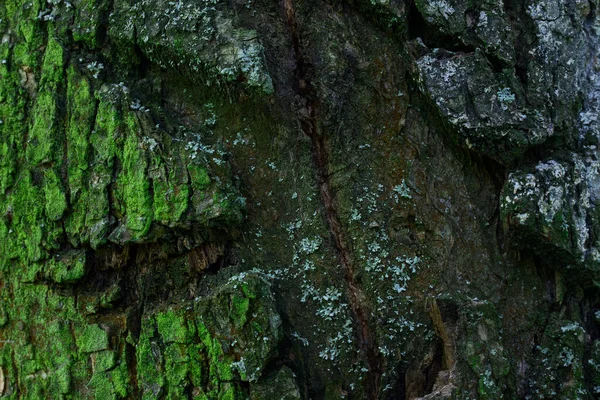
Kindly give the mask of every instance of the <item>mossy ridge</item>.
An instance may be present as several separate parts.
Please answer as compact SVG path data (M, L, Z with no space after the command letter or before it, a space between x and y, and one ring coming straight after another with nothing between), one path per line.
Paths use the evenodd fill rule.
M116 211L136 234L135 241L156 240L147 234L153 221L152 178L148 179L151 153L139 117L140 111L132 111L129 96L109 91L120 85L106 85L103 90L101 80L93 80L73 61L65 26L35 18L47 11L53 13L52 7L36 0L26 7L9 0L0 7L0 30L12 24L4 15L18 14L19 28L14 38L0 44L0 67L0 156L7 155L0 160L0 269L3 281L3 296L10 294L14 309L1 315L2 338L9 337L14 343L3 344L0 350L0 365L12 394L34 399L55 395L59 398L119 398L127 396L128 374L124 351L112 347L120 328L99 323L98 316L80 313L76 307L72 283L85 278L88 247L100 248L110 235L111 211ZM229 198L239 195L231 183L227 168L217 171L222 179L213 180L211 166L195 161L194 191L204 193L210 204L192 210L183 199L191 198L192 183L185 164L188 154L183 151L185 160L179 160L174 168L165 168L166 192L173 190L184 205L164 211L160 222L167 226L176 226L182 220L203 220L203 231L224 226L225 221L240 222L242 205ZM187 374L189 363L179 343L170 343L167 351L170 364L168 381L173 388L172 398L180 398L183 393L177 385ZM242 392L238 384L222 383L216 394L223 398L233 398ZM74 38L90 47L97 45L98 35L90 32L90 36ZM123 171L122 188L112 186L114 173ZM170 154L162 154L157 167L164 166ZM73 249L64 243L63 223ZM134 217L151 215L141 226ZM71 19L72 10L59 18ZM108 293L102 304L112 302ZM26 117L29 111L29 134ZM222 194L220 185L228 187Z
M174 399L182 396L185 389L191 385L198 388L195 392L204 392L204 388L205 348L194 336L195 328L193 322L189 324L184 311L171 309L162 312L158 311L142 319L142 330L136 348L138 383L142 391L142 399L157 399L163 396Z
M234 280L220 287L212 294L189 303L155 309L143 317L141 334L137 346L138 379L144 398L155 399L160 397L177 398L187 388L191 388L194 398L205 399L229 398L241 400L245 396L239 381L253 382L259 379L265 364L273 355L280 337L279 324L268 282L258 274L251 273L236 276Z
M6 201L7 207L12 211L12 218L8 225L7 246L7 252L2 255L8 259L18 259L26 265L37 261L44 257L44 252L42 246L42 242L44 234L43 227L45 220L43 215L44 211L43 205L44 201L39 189L33 183L31 171L23 170L17 178L17 181L11 192L7 197Z
M183 162L177 154L174 154L168 158L157 155L152 157L148 175L152 180L154 215L156 222L171 227L177 226L188 209L190 196L190 188L188 176L188 172Z
M69 282L75 282L84 277L86 270L86 252L82 249L72 249L56 254L48 260L46 262L43 269L43 275L48 279L58 283Z
M152 198L150 192L150 183L146 176L146 172L148 163L145 152L140 147L138 136L141 132L135 116L130 113L123 117L126 131L126 138L123 145L123 152L118 154L123 167L117 182L118 186L117 191L122 191L122 202L121 209L122 215L120 216L131 238L124 242L120 240L120 243L135 242L140 241L148 232L153 220Z
M63 87L66 54L61 44L51 34L47 43L42 66L39 91L33 109L33 120L28 136L26 153L28 162L33 166L38 166L45 163L51 163L62 159L62 153L61 139L63 135L62 126L60 122L59 101L60 93Z
M24 94L19 84L19 80L18 73L11 68L8 62L0 62L0 78L2 82L0 88L0 195L4 195L8 189L12 186L17 170L17 159L22 143L22 139L25 135L25 126L24 121L26 117L26 102ZM9 43L2 42L0 45L0 60L9 60L11 55Z
M69 293L60 293L45 285L20 283L13 278L12 291L14 308L9 311L8 322L3 331L10 339L0 350L0 366L9 373L7 382L10 390L21 398L42 398L49 394L64 396L75 394L75 398L89 398L83 395L88 390L93 390L96 398L121 398L126 396L128 375L124 355L117 358L112 350L107 332L97 324L88 324L76 309L74 297ZM9 366L14 362L18 369L14 370ZM111 393L111 397L102 397L107 393Z
M94 49L100 45L101 35L101 28L102 19L109 10L110 1L105 0L75 0L73 3L75 9L72 27L74 41L84 43L87 48Z
M132 101L127 89L122 85L104 85L96 94L98 105L95 111L95 128L90 133L91 150L77 143L83 139L75 137L80 131L88 132L85 121L81 125L72 119L73 133L73 152L79 160L73 163L69 176L74 178L70 185L76 201L73 207L74 211L68 219L67 232L73 244L90 242L95 249L109 240L121 245L129 243L141 243L155 240L160 231L153 232L154 221L165 227L191 229L191 222L201 222L202 230L211 229L218 226L236 224L242 220L241 205L237 200L240 196L228 181L230 172L225 169L214 182L209 175L207 161L203 158L195 159L198 146L195 142L188 142L185 149L181 144L173 142L162 149L154 137L169 135L154 128L145 108ZM87 189L79 184L83 176L88 176L93 184ZM84 82L81 90L82 102L88 99L88 86ZM109 209L119 221L115 229L109 222ZM91 105L81 115L86 121L94 111ZM119 174L114 187L109 187L115 172ZM87 157L93 166L86 171L84 164Z
M28 67L35 70L39 65L40 61L38 49L45 45L46 32L41 21L36 18L44 8L45 2L41 0L35 0L25 3L19 0L7 0L4 4L4 8L6 12L3 18L13 30L15 37L15 44L13 48L12 63L18 67Z
M86 189L85 183L86 173L89 168L90 147L89 138L92 131L95 117L96 107L96 101L93 96L92 91L92 86L88 79L79 73L73 65L70 65L67 71L67 96L68 118L66 138L67 139L68 179L71 199L77 199L78 194Z
M204 8L193 2L184 1L178 4L167 4L153 0L146 0L132 5L123 1L116 2L110 21L109 36L114 42L131 46L137 44L150 61L164 68L176 69L198 83L216 88L223 87L227 90L239 90L242 82L243 89L257 96L269 95L273 93L273 84L266 68L262 46L257 39L256 32L236 26L237 20L236 16L228 10L220 0L212 0L204 3ZM156 25L164 28L163 34L159 34ZM168 17L171 12L176 18ZM144 18L134 18L140 15Z
M46 167L47 160L43 161L39 168L21 169L10 192L2 201L3 207L11 212L10 219L2 219L0 234L7 239L3 247L10 249L2 255L2 269L9 265L14 268L10 272L21 297L12 301L19 310L6 318L10 328L7 332L10 337L24 341L23 368L14 371L8 365L14 354L8 350L3 351L2 367L10 382L17 383L16 377L32 377L20 389L25 398L39 398L48 393L63 395L72 394L74 390L91 393L98 399L126 397L128 372L125 363L114 359L114 354L107 348L106 339L88 334L90 330L98 330L96 325L88 325L76 311L70 291L59 295L46 285L39 284L38 280L49 279L62 284L81 279L85 273L85 252L78 250L72 256L64 254L57 258L49 256L57 250L56 239L61 233L56 224L65 218L66 200L65 192L71 189L73 193L89 200L86 187L80 184L86 174L84 163L89 159L91 151L75 143L71 148L78 156L70 166L73 187L63 187L56 169ZM117 145L130 145L133 154L124 155L135 159L139 154L136 141L118 138L127 129L133 130L133 113L129 113L129 125L121 123L122 118L114 107L108 106L105 119L95 125L117 139ZM74 68L68 72L70 82L77 81L68 96L69 101L75 96L82 96L74 100L74 109L89 100L90 89L85 79L77 73ZM89 131L86 125L94 119L95 102L92 98L88 108L72 118L69 127L81 122L70 134L74 142L82 131ZM96 141L102 148L100 160L114 168L121 162L116 146ZM64 326L53 330L61 339L40 334L42 328L57 319L64 321ZM48 358L59 353L65 356L55 358L60 365L50 364L51 360L41 355L42 348L48 349ZM177 361L170 382L183 375L177 365L184 363ZM234 393L233 384L225 384L224 397ZM21 326L25 334L20 336L15 333L14 326ZM34 310L44 309L49 311L33 318ZM206 189L207 180L201 179L198 186ZM99 370L90 372L87 359L93 359L91 368ZM31 290L24 290L21 281L27 282ZM10 239L10 235L20 233L15 239ZM76 353L76 344L80 345L81 351ZM30 337L26 332L36 332ZM43 343L48 343L48 347L41 347Z

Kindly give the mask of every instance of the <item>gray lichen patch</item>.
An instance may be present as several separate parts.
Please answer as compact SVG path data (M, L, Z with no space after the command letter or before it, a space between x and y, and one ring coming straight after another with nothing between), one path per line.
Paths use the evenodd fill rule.
M589 61L593 56L597 41L590 8L587 2L566 3L555 1L536 1L522 4L518 2L508 4L503 8L496 2L484 2L474 5L464 1L416 2L417 8L427 23L428 39L447 36L444 41L425 43L431 47L417 62L425 91L446 119L459 130L459 140L469 147L509 165L528 149L545 142L549 137L560 136L563 142L574 143L580 135L573 127L579 124L575 109L577 103L586 98L594 86ZM594 100L586 100L589 109Z
M505 62L510 63L514 62L515 57L513 45L514 33L507 18L504 8L500 2L487 0L480 1L475 4L466 1L446 0L425 1L417 0L415 4L417 9L422 15L425 21L433 29L437 30L444 35L454 36L464 45L477 47Z
M273 85L265 64L263 49L256 32L236 26L235 14L220 0L204 0L199 3L192 1L182 1L145 0L137 2L118 1L111 15L111 29L109 33L116 41L136 43L150 60L166 69L174 69L184 72L193 77L204 76L203 83L234 82L242 82L252 88L256 88L266 94L273 93Z
M600 164L593 152L584 157L572 153L566 161L549 160L538 164L534 168L527 171L516 171L510 174L503 190L501 201L502 212L508 223L516 232L533 241L538 250L542 252L552 248L567 258L562 259L563 267L571 263L580 268L596 271L599 265L600 245L592 232L598 220L597 204L599 200L598 185L598 175L600 171Z
M527 106L527 100L520 94L520 87L510 75L495 74L483 52L478 50L473 53L456 53L436 49L417 61L424 90L431 98L442 115L459 133L461 141L468 147L503 162L509 162L522 154L530 146L542 143L554 133L550 118Z

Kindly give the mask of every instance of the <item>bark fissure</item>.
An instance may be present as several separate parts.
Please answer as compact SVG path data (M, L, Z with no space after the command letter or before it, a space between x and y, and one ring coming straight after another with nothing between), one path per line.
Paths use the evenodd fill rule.
M302 47L293 0L283 0L287 21L288 28L290 32L296 65L295 73L296 91L298 95L297 113L302 132L311 140L314 166L327 224L339 257L339 261L343 269L347 292L353 316L358 325L357 332L359 348L368 365L368 371L365 383L365 388L369 399L378 399L382 370L382 357L378 349L375 336L369 324L368 309L364 303L362 292L355 278L356 270L340 220L329 172L329 156L325 137L318 129L318 117L319 99L311 82L312 65L305 55Z

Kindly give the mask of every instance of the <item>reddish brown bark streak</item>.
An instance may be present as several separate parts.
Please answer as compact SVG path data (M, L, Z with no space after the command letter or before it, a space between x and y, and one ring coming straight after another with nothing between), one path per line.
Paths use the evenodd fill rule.
M291 37L296 63L295 73L296 77L297 91L300 96L300 102L298 106L298 115L302 130L311 140L314 160L318 182L329 230L334 242L344 274L348 296L353 316L359 327L357 331L359 347L368 364L369 370L365 382L365 388L370 400L378 399L382 370L382 357L378 350L375 338L369 326L367 308L363 303L364 296L361 295L361 290L357 285L355 279L355 268L344 235L336 205L335 197L330 182L328 153L324 136L319 133L317 114L319 101L310 80L311 66L303 53L295 13L293 0L283 0L283 4Z

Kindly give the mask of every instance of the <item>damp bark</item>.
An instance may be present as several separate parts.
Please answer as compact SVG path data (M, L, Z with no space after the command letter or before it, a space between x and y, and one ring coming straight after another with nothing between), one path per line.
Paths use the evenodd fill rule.
M303 133L310 139L312 147L312 156L326 221L332 239L338 254L339 262L343 270L347 293L351 308L353 318L357 324L356 333L360 350L368 365L367 377L364 382L367 395L371 400L379 397L381 377L383 370L383 359L378 349L375 336L369 322L369 314L368 307L363 300L365 296L355 279L356 273L355 264L348 246L348 239L344 233L337 208L335 193L332 189L329 170L329 157L326 137L319 127L319 97L311 82L313 70L310 60L305 54L296 15L294 0L282 0L293 49L296 65L295 72L295 90L298 95L295 106L300 127Z

